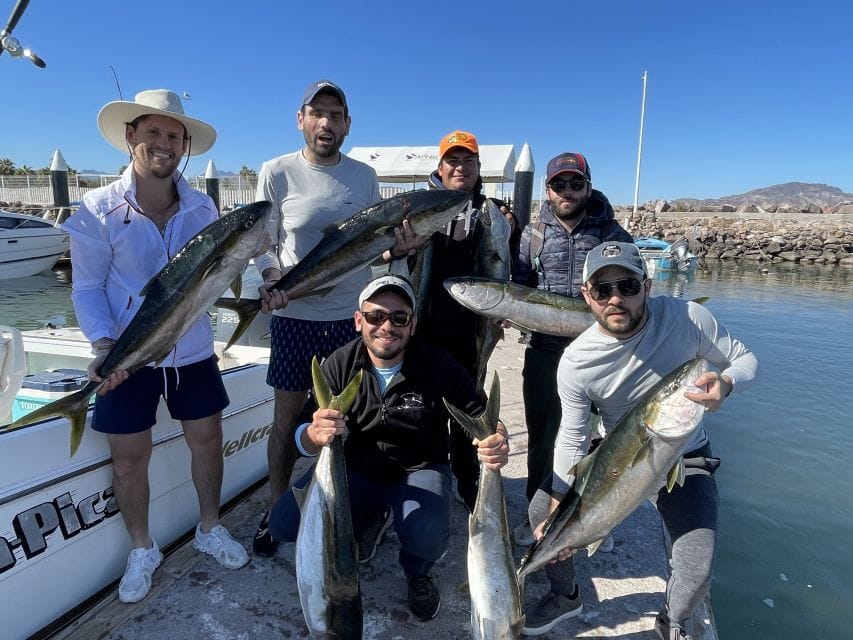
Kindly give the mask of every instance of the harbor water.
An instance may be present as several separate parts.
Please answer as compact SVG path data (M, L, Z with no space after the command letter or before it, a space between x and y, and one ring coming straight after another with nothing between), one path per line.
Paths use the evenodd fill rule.
M680 276L655 280L653 295L669 294L691 298L710 296L706 305L731 332L747 344L761 359L760 381L746 393L732 396L718 413L706 415L706 424L715 454L723 460L717 476L721 497L721 526L712 598L720 638L801 639L849 639L853 625L853 549L848 542L853 538L853 466L847 462L853 449L853 384L849 375L853 358L853 268L714 262L701 266L690 279ZM70 297L70 273L65 269L22 279L0 281L0 323L28 329L76 324Z

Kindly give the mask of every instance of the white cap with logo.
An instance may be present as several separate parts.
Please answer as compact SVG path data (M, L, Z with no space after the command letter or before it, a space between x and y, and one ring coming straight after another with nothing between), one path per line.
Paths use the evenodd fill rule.
M374 279L367 284L361 292L358 299L358 304L360 308L365 301L381 291L388 290L392 290L408 300L413 311L415 311L416 305L416 297L410 283L404 278L398 275L388 274Z

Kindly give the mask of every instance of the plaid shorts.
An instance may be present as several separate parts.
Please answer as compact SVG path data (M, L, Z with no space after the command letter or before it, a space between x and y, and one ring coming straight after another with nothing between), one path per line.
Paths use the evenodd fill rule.
M334 351L357 337L353 318L335 321L313 321L296 319L273 315L270 322L271 336L271 356L267 376L267 384L277 389L288 391L306 391L312 388L312 381L310 367L314 355L321 361Z

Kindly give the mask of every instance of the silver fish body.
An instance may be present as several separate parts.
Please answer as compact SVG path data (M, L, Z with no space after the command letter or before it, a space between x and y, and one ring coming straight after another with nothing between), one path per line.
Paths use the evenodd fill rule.
M153 277L140 293L144 299L138 311L113 346L99 369L100 376L104 378L119 370L134 371L152 362L160 363L166 357L183 334L202 317L229 286L236 283L251 258L262 248L272 204L263 200L235 210L214 221L185 244L173 258ZM72 425L71 454L75 453L82 437L90 396L104 384L91 381L81 390L50 403L12 423L9 428L15 428L57 415L67 415Z
M456 301L470 310L487 318L498 320L508 320L519 329L557 336L576 337L594 323L594 318L587 304L581 299L528 287L515 283L493 278L459 277L446 279L443 285Z
M445 227L466 205L469 196L465 192L450 190L418 190L397 195L357 212L337 226L329 229L319 243L275 284L273 288L285 291L289 298L293 299L309 295L319 290L325 290L347 276L367 266L395 245L394 227L399 227L405 219L414 233L420 236L428 236Z
M477 498L468 522L469 534L467 556L467 563L471 609L472 638L476 640L517 640L524 624L522 600L517 578L507 519L501 471L491 471L481 464ZM495 373L486 410L479 418L474 419L445 401L449 411L472 437L483 439L496 432L500 402L499 378Z
M592 554L607 533L635 510L641 501L660 489L665 478L670 490L676 481L683 481L682 455L685 447L700 424L704 413L704 406L684 397L685 391L696 391L693 382L709 368L705 359L695 359L680 366L661 380L614 426L595 451L582 459L570 473L575 479L572 487L545 523L543 538L532 545L520 563L518 574L520 583L529 574L556 558L560 551L569 547L577 549L587 547Z
M342 439L337 436L328 446L324 446L315 465L313 477L304 491L294 490L301 509L300 524L297 537L295 558L297 585L306 624L314 640L361 640L363 633L363 617L357 558ZM315 391L319 406L336 408L345 413L352 404L361 382L362 372L358 373L339 396L332 397L315 357L312 367Z

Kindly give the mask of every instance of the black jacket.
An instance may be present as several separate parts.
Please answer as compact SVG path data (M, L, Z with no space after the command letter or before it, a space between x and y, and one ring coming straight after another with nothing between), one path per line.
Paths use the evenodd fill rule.
M522 232L512 280L523 285L575 297L581 297L582 273L586 256L590 249L606 241L633 242L632 236L619 225L615 218L613 210L605 195L597 190L593 190L585 206L585 216L571 233L558 222L547 201L540 212L539 222L530 222ZM533 333L530 345L548 350L562 350L570 339ZM530 244L533 231L540 222L544 240L539 257L541 270L536 272Z
M399 480L405 472L423 468L431 464L447 464L449 455L448 416L442 397L470 415L479 415L485 408L485 396L476 390L474 380L445 350L425 344L414 336L407 347L401 370L393 378L383 394L361 337L333 352L323 363L322 368L333 394L338 394L360 368L364 371L360 390L347 416L347 426L350 432L344 447L348 467L378 482Z

